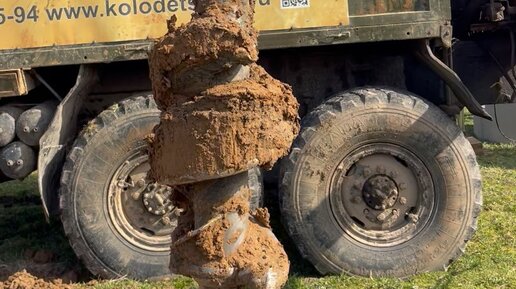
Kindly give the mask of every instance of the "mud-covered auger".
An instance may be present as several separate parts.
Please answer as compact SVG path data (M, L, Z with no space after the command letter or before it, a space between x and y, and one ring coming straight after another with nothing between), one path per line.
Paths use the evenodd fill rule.
M254 0L196 0L193 18L188 24L176 27L174 16L169 23L169 32L157 42L150 56L151 76L155 98L162 113L161 120L150 140L151 175L156 181L175 187L174 202L182 211L178 225L173 234L170 269L174 273L193 277L204 288L281 288L288 278L289 262L285 251L270 229L267 209L251 210L247 171L259 166L269 170L278 159L286 155L299 130L298 105L290 87L273 78L256 64L258 57L256 32L253 27Z

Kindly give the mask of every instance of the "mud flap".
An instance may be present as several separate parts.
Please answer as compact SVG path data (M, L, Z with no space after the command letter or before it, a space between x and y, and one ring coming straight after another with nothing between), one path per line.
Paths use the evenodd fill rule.
M64 100L58 106L53 119L49 127L40 140L40 152L38 158L38 188L41 195L45 215L48 220L50 216L58 213L58 195L59 179L61 174L60 170L65 160L67 144L71 143L77 131L77 116L82 105L82 101L89 93L94 84L98 79L95 67L94 65L81 65L77 78L76 83L68 93Z

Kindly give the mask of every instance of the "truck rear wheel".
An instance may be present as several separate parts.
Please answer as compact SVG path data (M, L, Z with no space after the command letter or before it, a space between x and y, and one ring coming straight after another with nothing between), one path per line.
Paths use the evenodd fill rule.
M177 217L181 212L170 203L171 188L150 181L146 176L150 168L148 161L146 137L159 122L160 113L151 96L139 96L122 101L103 112L95 119L89 123L74 143L64 167L61 182L61 196L62 220L65 231L75 252L93 274L108 279L124 277L141 280L169 276L171 234L177 223ZM252 206L260 206L263 188L261 174L259 169L249 171L249 185L253 191Z
M469 143L452 120L435 106L407 93L384 89L365 88L342 93L329 100L305 118L302 131L293 146L292 152L282 165L281 207L284 224L300 252L323 274L344 272L364 276L388 276L405 277L422 272L444 269L463 252L466 244L474 232L481 205L481 179L475 155Z

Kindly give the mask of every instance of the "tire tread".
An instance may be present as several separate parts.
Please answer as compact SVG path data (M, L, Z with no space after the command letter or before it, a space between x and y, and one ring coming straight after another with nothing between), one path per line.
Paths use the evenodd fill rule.
M75 219L74 210L69 206L72 204L71 195L71 187L73 183L74 168L81 162L85 148L91 139L103 128L107 127L116 120L127 114L140 110L150 110L154 109L152 95L133 96L118 104L114 104L90 122L77 137L65 162L62 173L59 194L61 214L61 219L65 233L74 252L87 268L92 273L97 276L108 279L118 278L123 277L112 270L107 270L102 266L98 264L97 258L89 248L85 245L80 232L73 223ZM92 131L91 126L96 128Z
M434 105L405 91L396 91L386 88L374 88L366 87L351 90L340 93L331 98L307 115L302 122L303 126L298 138L293 143L292 150L296 156L289 156L282 161L282 167L280 171L279 187L280 193L280 206L283 224L291 238L296 243L298 250L302 257L310 261L321 274L326 274L335 271L317 258L312 256L301 239L302 233L296 224L296 208L289 199L290 195L288 188L294 174L299 156L319 128L328 124L333 119L329 115L333 117L354 108L365 107L373 107L377 105L384 105L397 106L407 109L427 113L431 113L433 118L442 119L449 117L437 109L428 109ZM460 257L464 252L466 245L473 236L477 228L478 217L482 207L481 178L475 154L469 143L462 134L458 144L467 161L466 165L471 171L474 187L470 190L474 192L473 221L468 228L464 239L451 255L449 262L442 267L445 268Z

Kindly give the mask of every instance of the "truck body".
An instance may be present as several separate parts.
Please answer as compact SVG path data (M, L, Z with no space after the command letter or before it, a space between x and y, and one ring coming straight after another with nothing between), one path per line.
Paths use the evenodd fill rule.
M127 131L111 143L116 144L111 156L107 147L97 158L99 174L107 178L81 175L82 166L94 166L88 160L88 151L99 135L113 123L118 124L112 136L130 126L137 127L139 139L137 147L141 147L144 136L152 132L152 125L146 123L145 128L138 128L131 115L148 113L156 117L157 111L151 101L147 57L154 40L167 32L167 20L175 14L179 24L188 22L193 6L190 0L137 0L51 1L23 0L0 4L0 105L19 108L24 111L50 100L57 102L54 110L40 118L49 118L37 145L30 145L37 158L38 181L46 215L51 217L60 215L73 248L93 273L109 278L126 275L139 279L166 275L170 235L174 227L173 208L161 215L147 212L147 203L162 192L146 183L147 164L144 156L136 154L126 156L119 148L131 151L132 131ZM502 66L491 61L491 57L505 57L511 46L507 44L504 31L512 33L513 1L462 1L430 0L289 0L256 0L256 27L259 31L260 63L274 76L291 85L301 105L300 116L305 117L322 111L335 94L361 87L392 89L414 95L435 107L452 119L465 107L478 116L489 118L478 103L492 103L500 92L485 88L503 78L510 67L510 61L502 61ZM471 58L480 54L493 72L476 82L481 65L463 71L471 90L452 69L454 63L471 63ZM337 265L334 270L319 264L317 254L301 242L298 247L302 254L324 273L337 272L369 273L367 266L358 265L356 272ZM101 195L96 211L81 210L73 211L82 196L92 202L89 195ZM96 234L119 240L120 244L102 250L94 246L93 227ZM266 183L269 188L285 182L289 168L287 164L287 174L282 173L279 182L277 170L267 174ZM293 237L303 235L299 229L306 220L298 222L287 216L284 220ZM453 53L455 45L453 27L460 24L459 36L465 57ZM379 211L375 222L383 225L370 230L390 230L382 219L381 210L372 208ZM280 194L297 194L303 187L287 185ZM129 204L122 191L133 191L134 202ZM370 206L367 190L368 180L364 180L364 201ZM386 270L375 270L380 275L404 275ZM478 200L472 205L464 205L470 212L477 211ZM465 223L477 218L472 212L462 219ZM107 156L116 158L109 165L104 160ZM134 161L135 165L128 169L123 165ZM434 197L439 200L439 189L435 189ZM405 225L392 221L398 229ZM112 198L120 198L121 202L110 202ZM80 220L83 215L91 216L88 220ZM356 224L369 226L359 219ZM162 226L152 227L158 220ZM127 118L127 123L115 122ZM95 224L104 220L105 226ZM479 48L482 40L488 43Z
M21 1L2 8L2 46L2 63L0 69L6 69L94 63L144 59L153 39L162 36L166 31L166 21L173 15L177 15L179 24L188 22L192 9L192 3L185 0L163 1L94 1L86 5L78 1L57 1L45 6L37 1ZM264 0L256 3L256 26L260 33L260 49L271 49L301 47L351 43L429 38L440 38L445 26L450 24L450 8L447 2L430 0L424 1L348 1L342 0L338 1L312 2L306 5L297 3L283 9L278 1ZM19 34L28 36L19 38Z

